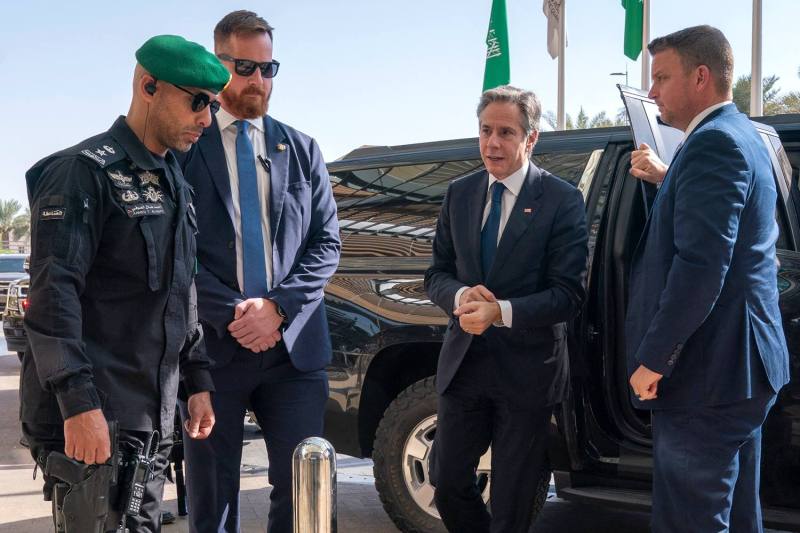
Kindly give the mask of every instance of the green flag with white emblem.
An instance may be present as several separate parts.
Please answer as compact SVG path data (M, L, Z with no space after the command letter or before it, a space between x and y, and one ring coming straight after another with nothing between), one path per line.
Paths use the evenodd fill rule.
M642 0L621 0L623 8L625 9L624 54L632 60L636 60L642 50L643 30L643 4Z
M489 26L486 39L487 51L483 87L483 91L499 86L509 84L510 80L510 66L506 6L505 0L493 0Z

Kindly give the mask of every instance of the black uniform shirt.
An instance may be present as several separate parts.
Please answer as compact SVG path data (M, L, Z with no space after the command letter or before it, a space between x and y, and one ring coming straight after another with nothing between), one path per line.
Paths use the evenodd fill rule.
M122 429L171 432L180 373L187 394L213 389L196 314L196 296L194 287L196 219L191 201L191 192L170 152L165 159L151 154L120 116L108 131L40 161L26 173L32 221L30 308L24 319L33 357L25 357L21 376L22 418L24 422L61 423L63 419L101 406L107 418L119 420Z

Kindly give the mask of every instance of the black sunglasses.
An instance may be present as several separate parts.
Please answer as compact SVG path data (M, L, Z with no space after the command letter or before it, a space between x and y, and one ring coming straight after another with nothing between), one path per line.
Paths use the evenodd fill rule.
M259 69L263 78L272 78L277 75L280 63L274 60L272 61L259 63L255 61L244 59L234 58L226 54L218 54L217 57L225 61L230 61L234 63L236 74L246 77L251 76L257 67Z
M192 111L197 112L203 111L206 107L210 108L211 113L215 113L219 110L220 106L219 100L212 101L208 94L201 92L197 93L193 93L185 88L173 83L171 85L192 96L191 107Z

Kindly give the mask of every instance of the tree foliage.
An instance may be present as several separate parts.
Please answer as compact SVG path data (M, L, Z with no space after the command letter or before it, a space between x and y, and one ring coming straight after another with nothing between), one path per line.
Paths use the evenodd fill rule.
M0 247L4 248L8 248L10 239L12 234L17 238L23 237L29 233L30 229L30 210L26 209L25 213L20 213L22 206L20 202L14 199L6 200L0 199Z
M800 113L800 93L795 91L784 94L780 94L780 88L776 85L780 78L776 74L762 78L763 111L764 115L772 115L786 113ZM749 115L750 111L751 81L751 75L743 75L738 78L733 86L733 100L739 110Z

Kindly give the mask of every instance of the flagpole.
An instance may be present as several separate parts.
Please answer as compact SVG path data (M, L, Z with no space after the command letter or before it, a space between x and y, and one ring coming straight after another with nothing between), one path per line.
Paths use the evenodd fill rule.
M762 56L762 0L753 0L752 25L752 57L751 76L750 117L763 116L762 66L761 60Z
M650 55L647 47L650 40L649 36L650 30L650 0L642 0L643 17L641 63L641 89L644 91L649 91L651 78L650 69Z
M562 0L560 4L559 23L559 42L558 65L558 82L557 105L557 130L564 130L566 126L565 101L564 87L565 83L565 61L566 39L565 8L566 0Z

